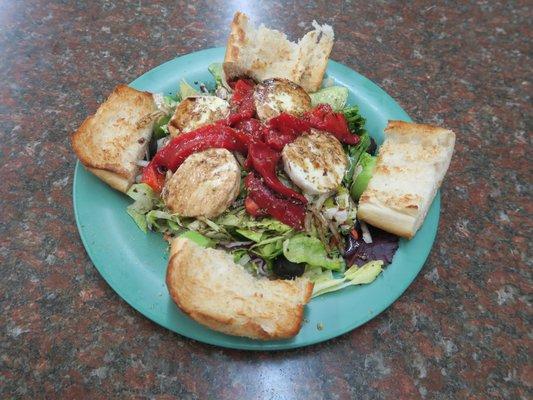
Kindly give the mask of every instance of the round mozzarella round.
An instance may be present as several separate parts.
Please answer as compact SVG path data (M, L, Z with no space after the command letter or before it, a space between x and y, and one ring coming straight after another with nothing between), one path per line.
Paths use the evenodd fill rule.
M201 216L209 218L216 217L225 211L235 200L239 192L241 175L240 168L234 156L227 149L210 149L190 155L167 181L162 194L165 204L172 212L184 217L196 217Z
M226 118L229 114L230 110L228 102L216 96L197 96L195 97L188 97L181 101L177 107L173 116L168 124L170 135L175 136L181 133L191 131L200 127L217 121Z
M268 79L260 83L255 86L253 95L258 117L262 120L267 120L276 116L283 112L295 115L300 115L311 109L311 100L309 96L302 87L286 79L276 78Z
M348 160L341 144L333 135L312 129L310 133L300 136L294 141L286 145L282 152L282 158L285 171L295 185L302 189L305 193L313 195L328 193L336 189L341 183L347 168Z

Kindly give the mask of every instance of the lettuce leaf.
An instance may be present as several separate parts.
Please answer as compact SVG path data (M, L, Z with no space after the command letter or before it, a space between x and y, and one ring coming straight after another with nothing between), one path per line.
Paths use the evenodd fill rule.
M208 70L213 76L215 80L217 87L222 85L222 63L213 63L208 66Z
M365 153L371 144L370 136L365 132L360 138L360 140L358 144L354 146L347 146L346 151L349 162L348 167L343 180L344 185L349 188L353 180L355 168L362 154Z
M182 79L179 84L179 91L181 99L186 99L184 98L195 96L200 96L198 95L202 94L195 89L183 79Z
M147 233L148 229L148 226L145 214L136 211L130 206L127 207L127 212L132 218L136 224L142 232Z
M348 265L354 265L355 264L360 266L371 260L380 260L384 262L384 265L390 264L399 246L399 237L395 235L369 225L368 226L372 239L372 243L367 243L362 239L362 235L360 234L358 239L355 239L352 235L348 236L349 243L346 255Z
M251 251L266 260L272 260L277 257L283 253L283 248L284 242L291 233L290 231L286 233L281 235L271 237L264 239L250 247Z
M211 247L214 245L213 241L197 232L193 231L186 231L182 233L177 236L181 238L186 238L192 241L198 245L202 247Z
M244 209L234 212L226 213L221 215L216 221L217 224L230 228L246 229L258 231L257 230L274 232L280 234L288 232L292 230L291 227L275 219L266 217L259 219L255 219L248 215Z
M355 265L351 267L344 273L342 277L336 278L331 271L320 272L320 268L308 268L304 274L304 276L311 280L314 284L312 297L316 297L328 293L340 290L346 287L354 285L367 284L372 283L383 270L383 262L379 260L369 262L360 267Z
M304 234L298 234L285 240L283 244L283 254L287 260L297 263L304 263L315 266L337 271L341 270L345 267L345 263L343 257L329 257L324 245L318 238L308 236Z
M316 92L310 94L312 105L314 107L320 104L329 104L335 112L341 111L345 107L348 96L348 88L341 86L332 86L323 88Z
M148 185L141 183L143 184L136 184L132 185L126 194L135 201L127 207L127 213L132 217L134 221L141 230L146 233L149 226L146 216L146 214L154 208L159 203L159 197Z
M263 232L259 230L260 231L256 231L248 229L236 229L235 231L247 239L251 240L255 242L260 242L262 237L263 237Z
M377 157L371 155L365 152L360 156L358 163L355 168L350 189L350 194L354 200L358 200L366 188L373 174L375 166L377 161Z
M153 209L159 201L159 196L153 191L149 185L142 183L132 185L126 194L135 201L128 208L144 214Z
M360 136L368 132L365 130L366 119L361 116L358 106L352 105L354 106L350 106L343 108L342 112L347 120L348 126L351 132Z

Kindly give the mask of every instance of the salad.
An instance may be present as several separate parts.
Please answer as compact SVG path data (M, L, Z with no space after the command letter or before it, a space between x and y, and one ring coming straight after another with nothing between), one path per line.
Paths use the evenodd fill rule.
M290 279L303 275L314 283L313 297L354 285L372 283L392 259L398 247L398 237L357 220L357 203L372 176L376 161L376 144L365 129L365 121L356 105L348 105L348 88L329 84L310 95L311 108L296 115L281 111L284 101L294 95L290 87L271 101L272 90L244 77L227 79L219 63L208 66L215 83L200 83L199 90L183 80L175 94L170 96L159 95L155 97L158 110L148 153L139 163L144 169L127 193L134 201L126 210L141 230L159 232L167 239L185 237L204 247L220 248L231 254L235 262L246 268L251 274L276 279ZM230 204L223 203L223 210L212 215L188 216L170 201L171 193L166 184L191 155L212 148L226 149L234 155L238 163L239 183ZM191 130L186 129L186 123L175 118L177 107L184 107L184 99L191 99L186 112L194 112L194 108L203 103L217 103L220 98L220 107L208 106L200 117L209 111L212 121ZM302 165L298 160L303 148L313 153L315 165ZM253 95L263 90L266 103L258 107ZM271 80L275 90L283 90L288 82ZM212 201L223 201L217 197Z

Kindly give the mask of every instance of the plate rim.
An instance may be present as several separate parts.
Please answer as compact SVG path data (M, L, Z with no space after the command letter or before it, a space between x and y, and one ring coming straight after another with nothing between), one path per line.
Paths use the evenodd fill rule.
M89 240L81 224L77 192L79 183L78 182L80 171L83 167L80 162L76 160L72 187L73 207L77 229L86 252L94 266L100 275L117 295L137 312L163 328L192 340L203 343L224 348L257 351L270 351L289 350L308 346L324 342L338 337L364 325L379 315L395 303L405 292L420 273L427 261L429 255L434 246L440 219L440 206L441 198L439 189L430 208L435 207L437 215L433 230L426 235L432 244L427 247L421 255L421 266L417 273L406 283L405 288L395 296L391 297L391 301L361 319L356 319L349 327L326 332L317 339L312 339L297 343L254 340L250 342L230 343L226 342L222 343L215 337L211 336L200 339L183 331L178 331L167 326L164 320L148 310L142 310L128 299L128 295L119 287L112 282L106 268L98 265L95 261L97 257L95 249L90 245ZM365 81L381 95L386 97L400 113L405 114L405 120L412 121L408 115L394 99L377 84L349 67L333 60L329 60L328 64L340 69L349 74L355 73L354 77ZM215 47L177 56L149 70L131 82L128 86L133 86L149 74L153 74L166 68L165 66L179 59L193 58L213 52L217 53L223 51L226 47ZM229 335L228 336L235 339L236 337Z

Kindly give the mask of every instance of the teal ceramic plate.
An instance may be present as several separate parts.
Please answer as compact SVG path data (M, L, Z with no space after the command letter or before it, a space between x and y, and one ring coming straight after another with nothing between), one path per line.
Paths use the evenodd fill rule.
M76 167L73 189L74 210L80 235L89 256L102 276L120 297L145 316L157 323L184 336L203 342L230 348L262 350L288 349L309 345L327 340L352 330L373 318L394 302L406 289L420 271L432 246L437 230L440 206L440 195L436 197L423 226L411 241L402 240L392 264L370 285L347 288L312 300L306 308L302 329L296 337L290 340L265 342L230 336L213 331L198 324L182 313L170 299L164 281L167 259L167 245L159 234L141 232L126 212L126 207L130 202L126 196L112 189L88 172L78 163ZM380 143L383 135L383 129L389 119L411 121L405 111L388 95L374 83L342 64L330 61L326 73L337 83L350 88L349 104L357 104L367 121L368 132ZM213 62L219 62L223 59L224 48L214 48L186 55L167 62L146 73L134 81L131 86L141 90L170 93L176 91L180 79L184 78L189 82L214 82L206 67Z

